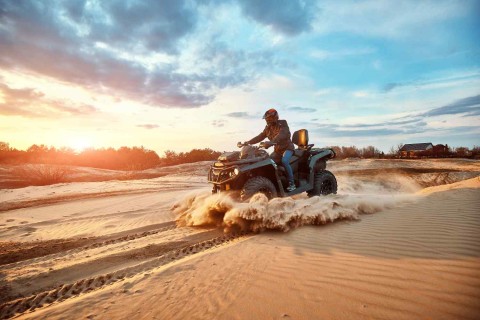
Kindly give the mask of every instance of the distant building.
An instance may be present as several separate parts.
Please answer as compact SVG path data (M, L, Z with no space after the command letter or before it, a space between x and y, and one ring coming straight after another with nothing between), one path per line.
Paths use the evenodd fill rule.
M433 151L433 144L431 143L418 143L414 144L407 144L403 145L401 149L399 150L401 158L402 157L411 158L415 157L424 156L430 155Z
M444 157L448 156L450 152L449 149L448 145L447 145L438 144L433 147L433 156L436 157Z

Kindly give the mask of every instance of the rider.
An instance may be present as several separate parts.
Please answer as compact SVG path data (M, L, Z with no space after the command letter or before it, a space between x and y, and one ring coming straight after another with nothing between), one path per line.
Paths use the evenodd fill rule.
M296 189L293 176L293 172L289 162L294 152L294 146L291 140L291 134L286 120L279 120L278 112L273 108L266 111L263 117L267 124L263 131L257 136L246 142L249 144L254 144L260 142L266 138L270 140L265 142L267 149L274 144L274 151L270 156L276 163L281 158L282 163L287 172L289 184L286 190L290 192Z

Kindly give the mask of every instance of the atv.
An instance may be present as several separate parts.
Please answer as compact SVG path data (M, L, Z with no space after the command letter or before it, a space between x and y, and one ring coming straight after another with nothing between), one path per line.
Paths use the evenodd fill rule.
M239 142L237 145L241 151L223 153L211 166L208 173L208 182L213 184L212 194L227 191L239 191L241 201L247 200L256 193L263 193L270 199L280 196L281 197L291 196L306 192L310 197L337 193L337 182L335 177L330 171L326 170L326 161L335 157L335 152L328 148L313 148L314 144L308 144L308 132L305 128L293 133L292 142L297 146L290 161L293 172L296 189L287 193L285 189L288 185L286 170L281 163L277 163L270 158L266 150L266 145L263 141L257 146Z

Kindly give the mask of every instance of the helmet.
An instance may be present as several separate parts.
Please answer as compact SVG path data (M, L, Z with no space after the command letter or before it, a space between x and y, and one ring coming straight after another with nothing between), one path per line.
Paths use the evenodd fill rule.
M266 120L268 126L269 125L276 123L279 119L278 113L275 109L271 108L272 109L267 110L262 118Z

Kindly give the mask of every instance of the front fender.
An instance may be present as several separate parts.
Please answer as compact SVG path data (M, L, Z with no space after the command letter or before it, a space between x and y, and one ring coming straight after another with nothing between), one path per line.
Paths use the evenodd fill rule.
M276 164L272 159L269 158L243 167L240 167L240 172L244 172L251 171L251 170L267 166L273 166L275 170L277 169L277 165Z
M246 174L250 171L258 171L263 170L262 175L272 180L276 186L277 190L283 198L285 194L278 171L278 165L271 159L269 158L264 160L257 162L253 164L242 167L239 168L241 174Z

